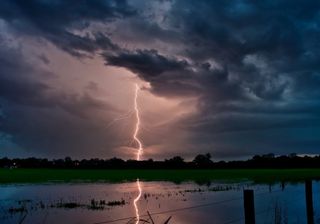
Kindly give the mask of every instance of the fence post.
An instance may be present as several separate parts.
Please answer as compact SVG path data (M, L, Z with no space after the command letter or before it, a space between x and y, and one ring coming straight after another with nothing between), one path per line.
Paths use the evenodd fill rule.
M254 200L254 191L252 190L245 190L243 191L244 201L244 206L245 220L245 224L255 224L255 217Z
M308 224L314 224L313 204L312 187L312 181L310 180L306 180L305 183L305 189L306 203L307 221Z

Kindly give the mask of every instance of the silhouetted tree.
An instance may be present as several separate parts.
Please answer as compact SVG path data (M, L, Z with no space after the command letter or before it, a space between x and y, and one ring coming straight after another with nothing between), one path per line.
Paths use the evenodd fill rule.
M173 169L188 169L199 168L214 169L237 168L253 168L251 169L260 168L320 168L320 156L313 156L315 157L305 156L302 157L295 154L276 156L274 154L256 155L253 158L246 161L226 161L212 162L210 154L201 154L196 156L192 162L185 162L182 157L178 156L162 161L154 161L151 159L142 161L130 160L125 161L119 158L103 159L96 158L88 160L86 159L80 160L73 160L69 157L62 159L51 160L39 158L34 158L34 157L22 159L17 158L13 159L5 158L0 159L0 168L49 168L62 169L66 168L71 169Z
M170 160L165 160L166 165L167 163L168 168L181 168L179 167L183 168L185 165L184 159L183 158L179 156L175 156L175 157L168 159Z
M73 162L71 158L72 157L65 157L64 163L65 161L64 166L67 168L73 167Z
M262 155L263 158L271 159L275 158L275 155L273 153L270 153Z
M213 161L211 159L211 155L208 153L204 155L202 154L197 155L194 159L193 162L196 166L201 167L206 167L206 168L211 166L213 163Z
M290 158L294 158L297 157L297 153L290 153L289 156Z

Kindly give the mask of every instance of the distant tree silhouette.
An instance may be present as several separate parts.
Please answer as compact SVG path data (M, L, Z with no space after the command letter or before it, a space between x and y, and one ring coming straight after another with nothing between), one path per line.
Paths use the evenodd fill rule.
M73 167L73 165L74 165L72 160L71 157L65 157L64 162L64 166L67 168Z
M184 159L183 158L179 156L176 156L168 160L169 161L175 163L179 163L177 164L181 163L180 164L184 163Z
M210 167L213 163L213 161L211 159L211 155L208 153L204 155L202 154L197 155L194 159L193 162L196 166L201 167L205 167L203 168Z
M20 158L10 159L6 157L0 159L0 168L40 168L69 169L199 169L205 169L246 168L304 168L320 168L320 156L313 156L315 157L305 156L301 157L294 153L290 153L289 155L284 155L276 156L271 153L263 155L255 155L253 158L246 161L225 161L213 162L211 159L211 155L209 154L201 154L196 156L192 162L186 162L182 157L178 156L162 161L155 161L151 159L142 161L130 160L125 161L119 158L104 159L94 158L93 159L73 160L69 157L62 159L56 159L52 160L30 157L32 158L18 159Z
M165 160L166 165L167 163L168 168L177 168L184 167L185 165L184 159L183 158L179 156L176 156L168 160Z
M270 153L262 155L262 157L267 159L271 159L275 158L275 157L274 153Z
M290 153L289 156L290 158L294 158L297 157L297 153Z

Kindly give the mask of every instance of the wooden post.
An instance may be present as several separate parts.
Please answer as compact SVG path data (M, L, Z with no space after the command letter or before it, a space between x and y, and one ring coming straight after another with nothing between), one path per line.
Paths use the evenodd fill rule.
M245 220L245 224L255 224L255 217L254 200L254 191L252 190L245 190L243 191L244 201L244 206Z
M307 222L309 224L314 224L314 220L313 205L312 186L312 182L311 180L307 180L306 182L305 180L305 186L306 204Z

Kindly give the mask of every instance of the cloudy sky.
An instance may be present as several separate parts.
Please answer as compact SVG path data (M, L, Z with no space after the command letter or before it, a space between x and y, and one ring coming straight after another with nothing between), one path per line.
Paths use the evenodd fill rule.
M1 0L0 5L0 156L19 157L29 156L55 158L69 156L76 158L108 158L112 157L135 158L136 146L132 140L135 121L133 114L134 84L138 83L141 88L138 101L141 112L141 130L139 134L145 146L143 158L163 159L176 155L191 158L200 153L210 152L214 159L239 159L265 153L285 154L293 152L304 154L319 154L320 147L320 1L278 0L255 1L251 0L198 0L149 0Z

